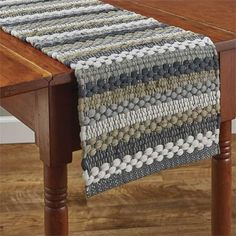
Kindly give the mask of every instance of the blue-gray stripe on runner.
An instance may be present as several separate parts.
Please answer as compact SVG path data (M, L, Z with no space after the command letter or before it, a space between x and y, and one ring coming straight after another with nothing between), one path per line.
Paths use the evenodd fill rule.
M149 134L142 134L139 139L131 137L129 142L120 141L116 147L110 146L104 151L98 150L95 157L89 156L83 159L82 164L81 163L83 169L91 170L95 163L97 164L94 166L101 166L104 162L112 163L113 160L117 158L122 159L126 154L132 155L149 147L154 147L160 144L164 144L168 142L175 142L179 139L184 139L191 135L196 135L201 132L214 131L218 125L217 126L219 117L216 115L212 117L203 118L202 122L193 121L191 125L187 124L183 124L181 127L175 126L171 128L163 128L161 133L156 132L152 132Z
M155 161L150 165L144 165L139 169L134 169L133 171L129 172L124 171L120 174L116 175L116 174L112 175L109 179L102 179L97 183L90 185L86 190L87 196L90 197L99 193L124 184L144 177L161 171L166 169L175 168L179 166L185 165L196 162L202 160L211 158L219 153L219 148L217 144L214 144L210 147L206 147L202 150L196 150L190 154L185 152L181 157L176 155L171 159L166 158L161 162Z

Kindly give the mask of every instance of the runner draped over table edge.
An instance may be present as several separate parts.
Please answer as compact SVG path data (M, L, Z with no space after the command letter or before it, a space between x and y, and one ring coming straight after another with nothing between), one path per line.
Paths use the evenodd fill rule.
M79 91L78 112L83 154L82 166L86 187L86 195L90 196L159 171L208 158L219 153L219 117L220 112L219 71L218 56L214 45L209 38L180 28L164 24L154 19L130 12L96 0L54 0L50 1L36 0L8 0L0 3L0 25L3 30L22 40L27 42L49 56L74 69L78 84Z

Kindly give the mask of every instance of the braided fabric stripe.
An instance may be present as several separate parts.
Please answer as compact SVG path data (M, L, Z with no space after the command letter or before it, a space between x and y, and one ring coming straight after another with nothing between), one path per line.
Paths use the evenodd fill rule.
M0 2L0 25L3 30L22 40L27 42L51 57L74 69L79 89L78 113L81 130L81 138L83 153L82 167L86 186L87 196L92 196L98 193L162 170L208 158L219 153L219 114L220 110L219 71L218 56L214 45L209 38L180 28L164 24L154 19L114 7L97 0L9 0Z

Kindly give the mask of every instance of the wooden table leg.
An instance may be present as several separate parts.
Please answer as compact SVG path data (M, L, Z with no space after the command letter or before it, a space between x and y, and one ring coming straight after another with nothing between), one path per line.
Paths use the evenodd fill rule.
M54 235L61 236L68 236L68 222L67 199L67 164L72 161L72 124L73 122L71 110L73 106L70 97L73 93L72 89L72 85L61 85L59 86L54 86L37 91L37 106L38 116L37 120L38 126L37 138L40 151L40 158L43 162L44 166L44 184L45 206L45 217L44 221L45 227L45 235L48 236Z
M44 213L45 235L49 236L50 235L68 235L68 220L67 197L67 166L63 165L58 167L50 167L44 164L44 188L45 206Z
M212 236L227 236L231 235L231 228L232 206L232 193L231 184L232 180L231 165L231 121L227 121L222 123L221 122L220 135L220 148L221 154L217 156L213 157L212 164Z

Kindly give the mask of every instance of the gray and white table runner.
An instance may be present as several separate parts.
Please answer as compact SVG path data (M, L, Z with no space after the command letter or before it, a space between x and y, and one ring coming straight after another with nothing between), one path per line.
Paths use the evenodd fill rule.
M177 27L167 25L153 19L109 5L97 0L53 0L49 1L37 0L7 0L0 2L0 25L3 30L22 40L27 42L51 57L74 69L78 84L79 92L78 113L81 130L81 138L83 153L83 159L82 164L87 196L91 196L106 190L165 169L170 168L208 158L219 153L219 101L220 97L219 86L219 69L217 53L214 45L209 38Z

